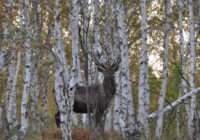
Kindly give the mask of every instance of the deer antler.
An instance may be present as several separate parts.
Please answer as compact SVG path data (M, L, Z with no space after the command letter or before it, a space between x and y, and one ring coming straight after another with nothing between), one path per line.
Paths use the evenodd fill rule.
M104 64L101 62L100 61L98 57L97 59L97 52L96 54L93 50L91 54L91 55L94 62L100 69L104 70L105 68Z
M115 55L116 53L115 57L116 56L112 62L111 66L112 66L113 69L116 69L121 61L121 57L120 50L116 49L115 52L116 52Z

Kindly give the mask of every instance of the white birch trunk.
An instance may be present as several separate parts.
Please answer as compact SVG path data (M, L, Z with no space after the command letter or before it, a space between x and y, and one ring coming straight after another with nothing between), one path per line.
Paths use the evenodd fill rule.
M76 79L74 79L76 83L80 81L80 68L79 51L79 24L78 26L79 22L79 13L80 11L79 0L72 0L71 3L71 11L72 9L70 16L70 25L69 29L71 33L72 39L72 54L73 68L74 72L73 70L74 77L71 77Z
M116 7L117 25L117 30L119 37L118 36L120 49L121 57L120 77L121 97L120 96L121 103L120 112L121 122L122 120L125 125L122 125L120 126L123 133L128 137L134 133L135 117L133 106L133 102L132 91L131 87L130 76L128 54L128 44L127 27L125 21L125 11L123 3L123 1L119 1L116 3Z
M107 56L109 61L110 60L113 58L113 53L111 39L111 22L112 12L111 5L111 1L107 0L105 2L104 0L105 8L105 18L104 33L104 38L103 36L104 42L104 46L103 46L106 52L106 58Z
M165 18L164 41L163 61L163 78L160 92L158 104L159 107L158 108L159 112L157 121L156 126L156 137L157 139L161 139L163 128L163 122L164 114L159 110L162 110L164 106L166 93L168 81L168 57L169 39L170 29L171 31L170 22L170 17L169 17L171 14L171 1L165 0Z
M180 112L181 114L180 109L181 108L177 107L176 114L176 138L179 139L181 138L181 134L180 130L181 126L180 121L181 120L180 117Z
M71 8L70 21L70 25L69 29L71 33L72 39L72 71L72 84L70 88L81 81L80 72L80 67L79 50L80 45L79 42L79 20L80 6L79 2L81 1L77 0L71 2ZM77 124L77 118L76 114L72 112L73 114L73 123L76 124ZM86 6L85 8L87 8Z
M17 109L16 92L16 88L17 80L19 72L21 60L21 54L19 51L17 57L15 57L16 54L15 47L12 53L13 60L12 58L11 62L8 69L9 69L9 74L7 86L8 86L7 93L9 97L9 103L8 101L7 111L6 116L7 114L7 119L9 127L9 129L11 132L13 128L16 127L17 123L17 118L16 118ZM18 60L16 64L14 59Z
M5 53L1 51L0 52L0 74L1 72L2 71L5 64Z
M92 60L91 55L90 57L89 52L91 52L91 46L89 38L90 24L91 7L89 6L91 3L91 2L83 0L81 2L82 19L83 25L82 30L83 34L82 39L82 45L84 52L83 50L84 56L84 62L85 66L84 69L85 83L86 87L88 87L88 85L94 84L92 83L97 81L94 80L96 79L92 77L95 76L91 73L94 73L95 68L93 63ZM89 114L84 115L83 121L85 126L91 127L92 123L92 117L91 113L87 113ZM89 89L85 89L87 90Z
M147 21L146 4L146 0L140 0L141 14L141 25L142 43L140 55L140 63L139 86L139 102L138 115L138 119L141 124L144 131L144 139L148 139L149 133L149 126L147 116L148 118L149 104L149 93L148 76L148 57L147 53L148 49L147 40Z
M37 120L39 120L38 116L39 118L38 105L39 92L38 81L38 68L36 63L38 62L34 62L32 65L32 75L31 79L32 77L31 82L32 80L31 84L30 105L31 103L30 108L32 116L32 128L33 132L39 132L40 130L39 125L39 121ZM44 87L42 88L47 88L45 87Z
M72 117L72 113L73 97L74 99L73 93L69 92L68 93L69 82L69 78L68 73L69 75L67 64L64 48L62 41L61 33L61 16L60 11L61 13L61 8L60 6L61 2L60 0L56 0L55 3L55 35L54 33L55 41L56 45L55 46L54 53L56 57L56 61L55 78L55 91L56 101L58 105L58 108L60 112L61 127L62 133L62 139L65 140L71 140L71 131Z
M32 128L33 132L40 132L40 122L38 106L39 91L39 87L38 66L41 61L40 60L40 52L39 52L36 47L35 51L34 49L34 54L32 58L33 59L32 70L32 76L31 89L30 108L32 116ZM32 0L31 2L33 9L31 10L35 11L33 13L33 22L32 26L33 26L32 30L33 34L34 45L39 46L41 42L40 41L40 31L42 28L42 24L39 22L41 22L41 18L40 3L39 5L40 0ZM44 86L43 88L48 88Z
M27 39L26 40L26 41L24 45L26 47L25 58L25 65L24 82L24 86L22 98L21 105L21 126L19 134L19 140L23 139L27 131L29 125L28 118L29 118L28 111L28 102L30 90L31 80L31 63L32 65L31 58L31 53L32 55L31 47L31 43L29 38Z
M183 30L183 15L184 9L183 0L178 0L178 10L179 8L178 13L179 16L178 20L179 36L180 47L179 51L180 49L180 55L181 71L181 95L183 95L187 93L188 91L187 77L186 70L186 65L187 61L186 56L186 47L184 39ZM185 108L186 110L187 116L186 118L188 119L190 115L189 109L189 105L187 101L185 104ZM177 128L179 127L178 125ZM188 129L189 131L189 128Z
M18 52L17 57L17 62L15 66L16 67L14 73L13 81L11 86L10 97L10 98L7 111L6 116L7 114L7 118L6 120L8 124L9 130L9 140L16 140L17 138L16 133L18 132L14 130L17 130L18 125L17 118L17 108L16 91L17 80L19 73L21 61L21 52Z
M190 85L190 89L193 90L195 89L195 79L196 73L196 53L195 48L196 50L195 39L194 23L193 20L193 2L192 0L188 0L189 18L189 22L190 42L190 75L189 73L190 77L189 81ZM196 95L192 95L190 110L190 115L188 121L189 135L191 139L195 139L197 138L196 125L196 112L197 106Z
M3 127L3 116L2 118L3 114L3 110L1 105L0 108L0 129L4 128Z
M93 25L94 41L94 47L97 49L101 48L100 47L100 41L99 43L100 39L99 26L99 7L100 3L99 0L93 0L93 8L94 6L93 18L94 22L93 20L94 24Z
M15 68L16 58L15 50L12 50L11 57L12 61L9 61L8 68L8 75L6 91L5 100L5 107L7 112L6 114L6 118L9 119L8 121L12 122L10 114L10 111L7 111L9 107L10 101L9 101L10 99L12 86L14 75ZM5 13L6 11L5 18L5 22L3 22L2 27L3 25L4 33L4 38L3 42L9 46L7 47L13 48L11 49L15 48L13 46L15 45L11 46L12 43L9 42L13 42L9 36L11 34L9 29L11 28L10 20L11 14L12 5L12 1L9 0L4 3L5 5ZM10 125L9 126L10 128Z
M184 11L183 4L183 0L178 0L179 16L178 22L179 30L179 34L180 50L180 54L181 70L182 75L181 82L181 89L182 95L183 95L188 92L187 86L188 88L187 82L186 67L186 54L185 50L186 52L186 47L184 39L183 30L183 9ZM186 104L185 106L187 113L188 117L189 115L189 106Z
M114 118L113 113L113 105L110 105L109 109L108 107L108 113L107 111L105 122L105 126L104 130L109 130L107 131L113 130L113 116Z
M8 66L8 76L6 92L6 108L7 113L6 113L9 126L9 129L12 129L14 125L14 123L16 120L16 111L13 112L14 106L16 110L16 84L17 83L13 83L17 81L15 79L16 75L15 77L16 67L16 57L15 44L13 44L14 46L12 47L11 60ZM13 102L14 100L15 102Z
M32 63L31 59L32 53L31 42L30 37L29 20L29 0L23 0L21 4L22 4L22 18L21 20L22 24L22 28L25 28L26 34L25 38L25 42L24 42L23 46L25 49L25 61L24 78L24 84L22 96L21 107L21 127L19 131L18 138L20 140L24 139L24 137L27 131L29 125L28 118L29 120L28 107L28 102L30 90L31 82L31 67Z
M13 40L13 36L11 39L10 35L11 37L11 30L12 26L11 21L12 23L11 19L12 15L13 2L12 0L8 0L3 3L5 12L5 18L2 23L3 33L3 38L2 42L6 44L7 45L9 45L5 47L10 47L12 46L14 41ZM1 52L2 51L0 54L0 73L1 71L7 62L8 60L7 61L5 56L7 55L5 51L4 53L2 48ZM7 104L7 100L6 103L6 107L8 106Z
M113 129L124 135L125 130L124 132L123 128L125 128L125 123L121 116L122 116L121 112L123 113L125 112L123 111L124 112L120 111L122 110L122 92L121 85L122 87L121 80L121 73L120 75L121 71L121 65L119 68L119 72L118 70L115 75L116 85L116 93L114 101L114 110L113 125ZM122 9L119 9L119 3L116 2L114 5L113 10L114 15L116 19L115 22L115 28L113 37L114 41L114 45L112 45L116 48L122 49L120 47L120 38L118 30L118 20L117 16L119 15L119 11Z
M122 97L121 86L121 78L120 71L118 72L116 72L116 93L114 103L114 115L113 126L114 130L119 131L117 132L123 133L123 128L125 128L125 124L124 120L121 119L121 101Z

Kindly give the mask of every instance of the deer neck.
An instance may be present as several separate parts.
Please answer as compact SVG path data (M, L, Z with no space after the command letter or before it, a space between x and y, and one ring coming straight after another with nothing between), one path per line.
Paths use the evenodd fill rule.
M114 75L110 76L104 76L103 84L104 92L106 93L107 97L111 97L115 94L116 88Z

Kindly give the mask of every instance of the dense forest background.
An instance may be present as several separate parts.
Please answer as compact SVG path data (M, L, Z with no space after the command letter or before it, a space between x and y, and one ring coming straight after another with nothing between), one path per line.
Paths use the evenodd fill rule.
M76 140L100 139L111 140L131 140L135 139L148 140L180 140L198 140L200 136L200 114L199 110L200 74L200 0L74 0L0 0L0 125L0 139L13 140L28 140L53 139ZM103 130L99 135L95 120L95 113L73 113L73 105L76 99L78 85L85 87L85 93L94 94L82 99L89 104L93 101L104 104L104 99L108 99L108 105L102 114ZM109 88L90 90L95 85L106 85L108 81L104 80L106 76L115 75L115 83ZM59 109L61 127L57 129L55 115ZM93 97L99 91L106 94L104 98L100 99ZM109 94L110 89L117 90L111 98Z

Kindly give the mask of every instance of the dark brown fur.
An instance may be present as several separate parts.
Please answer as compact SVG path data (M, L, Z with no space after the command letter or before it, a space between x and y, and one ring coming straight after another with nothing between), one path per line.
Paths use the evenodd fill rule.
M105 111L108 107L110 102L115 94L116 90L116 87L114 74L118 69L118 67L120 60L119 58L116 63L113 62L112 64L108 63L104 64L102 64L98 62L96 64L98 67L98 71L102 72L104 77L103 83L99 84L96 84L87 86L83 86L77 85L73 88L75 88L75 93L74 102L73 111L77 113L95 113L95 115L96 125L101 122L101 119Z
M114 75L108 75L110 76L105 76L104 79L103 83L98 85L92 85L87 87L81 86L77 86L77 88L75 92L74 106L73 107L74 112L79 113L88 113L90 110L90 113L96 113L95 116L96 122L99 122L104 112L107 108L111 100L115 94L116 87L114 77ZM88 108L89 106L89 110L88 112ZM89 92L86 92L87 91Z

